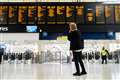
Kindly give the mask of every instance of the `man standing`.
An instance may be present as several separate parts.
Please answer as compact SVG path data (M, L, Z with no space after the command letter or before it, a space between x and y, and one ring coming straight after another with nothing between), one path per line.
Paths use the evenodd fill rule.
M101 51L102 60L102 64L103 64L105 60L105 64L107 64L107 57L109 54L108 50L103 47Z
M80 37L80 33L78 29L77 30L77 25L74 23L70 23L69 26L70 30L69 28L68 40L70 41L70 51L71 49L73 53L74 63L75 61L76 72L72 75L77 76L79 76L85 74L87 74L85 69L84 66L82 59L82 51L84 43L82 39L80 39L81 35ZM79 64L80 64L82 70L81 74L80 71Z

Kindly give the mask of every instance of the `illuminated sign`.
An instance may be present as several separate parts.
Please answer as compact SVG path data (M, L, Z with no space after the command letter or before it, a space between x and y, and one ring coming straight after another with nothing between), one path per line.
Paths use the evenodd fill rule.
M37 7L35 6L29 6L28 9L28 24L35 24L37 20L37 12L36 14L37 10Z
M56 20L56 9L55 8L57 7L53 6L47 6L47 23L50 24L55 24L56 23L55 18Z
M4 32L8 31L8 27L0 27L0 31L3 32Z
M75 11L74 6L66 6L66 17L68 25L69 23L70 22L74 22L75 20Z
M8 12L6 11L8 11L7 7L8 8L7 6L0 6L0 24L7 24L7 18Z
M38 24L45 24L46 14L46 6L38 6Z
M28 32L37 32L37 26L26 26L27 33Z
M96 13L95 6L93 5L86 5L85 10L85 12L86 16L85 14L86 21L85 19L86 23L87 24L95 24L95 11Z
M105 19L104 21L105 18L104 13L104 6L102 5L97 5L96 8L96 24L104 24L105 23Z
M17 6L9 6L9 15L8 13L9 20L9 24L17 24L17 15L18 17L17 12Z
M105 14L106 20L106 24L114 24L114 9L113 5L106 5L105 8Z
M58 24L62 24L65 23L65 6L57 6L57 22Z
M27 17L27 6L19 6L18 17L18 22L21 24L26 24L28 18Z
M79 24L84 24L84 6L80 5L81 6L77 6L75 7L76 13L76 23Z

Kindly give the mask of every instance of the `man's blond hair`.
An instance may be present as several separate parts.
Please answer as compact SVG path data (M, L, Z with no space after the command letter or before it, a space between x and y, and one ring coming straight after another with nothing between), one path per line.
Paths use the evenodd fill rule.
M73 30L77 30L77 27L76 23L72 22L70 23L69 24L69 25L72 31Z

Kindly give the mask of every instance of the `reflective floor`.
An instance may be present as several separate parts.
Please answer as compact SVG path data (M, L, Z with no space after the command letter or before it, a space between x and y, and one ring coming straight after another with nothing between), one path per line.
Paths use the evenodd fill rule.
M120 80L120 64L111 64L113 63L106 64L102 64L104 65L100 64L96 63L97 64L86 63L85 66L88 74L87 75L79 76L76 77L71 74L74 72L75 72L75 68L73 63L71 64L64 63L62 64L49 63L45 64L4 64L0 65L0 80Z

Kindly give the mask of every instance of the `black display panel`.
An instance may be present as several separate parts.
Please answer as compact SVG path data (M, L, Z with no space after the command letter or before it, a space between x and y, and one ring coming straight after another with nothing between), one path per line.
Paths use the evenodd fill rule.
M8 6L0 6L0 24L7 24L7 20L8 12Z
M115 6L115 18L116 24L120 24L120 5L116 5L118 6Z
M67 23L71 22L75 22L75 7L73 6L66 6L66 21Z
M65 22L65 15L66 17L65 12L66 14L65 10L65 6L57 6L57 23L60 24L64 24Z
M115 21L114 16L114 6L112 5L105 5L105 12L106 24L114 24L114 19Z
M28 24L36 24L37 18L37 6L28 6Z
M56 6L47 6L47 23L50 24L55 24L56 22Z
M38 29L37 25L22 25L24 24L20 25L21 24L17 25L12 24L10 25L0 25L0 33L38 33L39 31L39 27Z
M17 25L11 24L13 25L0 25L0 33L15 33L19 32L19 33L23 32L27 32L26 29L26 25Z
M96 24L105 24L105 20L104 11L104 6L102 5L96 5Z
M95 9L95 5L86 5L85 7L85 11L86 13L85 18L86 20L85 19L86 24L95 24L95 11L96 13Z
M38 6L38 24L45 24L46 18L46 6Z
M28 16L27 6L19 6L18 13L18 23L21 24L27 24Z
M8 16L9 14L8 19L9 17L8 22L10 24L17 24L18 16L17 6L9 6L9 12Z
M85 21L84 16L84 6L83 5L79 5L75 7L76 13L76 23L79 24L84 24L84 19Z

